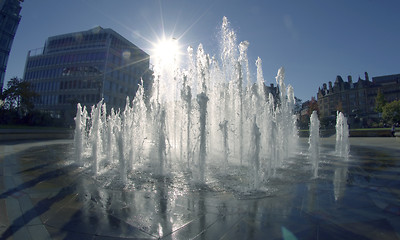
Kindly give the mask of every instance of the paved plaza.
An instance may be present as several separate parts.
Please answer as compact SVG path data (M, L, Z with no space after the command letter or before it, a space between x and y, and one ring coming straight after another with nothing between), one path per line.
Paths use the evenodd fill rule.
M298 160L277 173L277 177L269 180L266 184L266 190L246 195L231 191L227 187L193 186L189 184L177 184L185 177L149 178L141 181L140 176L136 178L134 186L122 188L105 187L86 171L72 162L73 145L71 140L38 141L30 142L12 142L0 144L0 239L177 239L400 239L400 138L350 138L350 156L348 161L336 158L331 153L334 149L335 137L321 139L322 151L318 178L312 178L305 153ZM307 139L301 138L302 149L307 149Z

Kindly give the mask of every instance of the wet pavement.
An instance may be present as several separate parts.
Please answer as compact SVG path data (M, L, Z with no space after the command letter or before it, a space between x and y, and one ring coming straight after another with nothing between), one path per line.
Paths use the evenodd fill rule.
M0 239L202 239L400 239L400 138L351 138L351 158L347 161L333 157L330 153L334 148L334 138L321 139L323 148L318 179L313 179L307 168L311 165L306 163L293 163L278 173L276 178L270 179L263 194L257 193L242 194L225 187L196 186L178 183L185 177L143 178L136 176L132 185L122 188L104 184L104 178L100 181L83 168L76 167L71 158L73 152L71 140L63 140L32 142L17 142L0 145ZM301 139L302 145L306 147L307 139ZM297 159L303 162L307 160L304 156Z

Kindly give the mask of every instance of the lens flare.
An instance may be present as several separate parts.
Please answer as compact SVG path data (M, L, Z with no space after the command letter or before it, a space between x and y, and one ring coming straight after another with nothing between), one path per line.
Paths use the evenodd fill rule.
M173 38L169 39L163 38L163 39L158 42L158 43L154 45L153 54L156 64L160 64L162 66L171 66L179 63L180 47L177 39Z

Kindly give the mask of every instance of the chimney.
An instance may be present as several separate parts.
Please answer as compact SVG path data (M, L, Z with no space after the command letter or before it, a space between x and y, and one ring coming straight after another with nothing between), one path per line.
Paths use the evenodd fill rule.
M335 83L339 83L343 82L343 80L341 76L339 75L337 75L335 82Z
M348 83L350 83L351 85L352 81L352 76L348 75Z
M368 81L369 81L369 77L367 72L365 72L365 80Z

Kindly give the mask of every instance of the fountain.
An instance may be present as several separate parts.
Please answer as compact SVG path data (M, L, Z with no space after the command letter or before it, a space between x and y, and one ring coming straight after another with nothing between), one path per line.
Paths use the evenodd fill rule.
M98 178L117 175L123 185L135 185L130 179L145 173L153 177L162 176L177 177L193 183L209 184L227 176L238 181L230 186L239 185L240 191L256 191L262 189L269 179L277 177L277 170L284 168L297 151L298 141L296 118L293 112L295 101L293 88L284 83L285 74L283 68L279 69L276 77L277 91L269 91L265 84L260 57L256 62L256 79L252 79L247 58L248 41L236 44L236 35L229 25L228 19L224 16L221 31L221 59L206 54L201 43L196 52L189 46L187 53L186 69L181 69L176 65L165 67L156 64L154 70L154 82L151 96L147 98L141 85L132 102L127 97L125 109L107 113L104 101L92 107L90 117L86 109L78 104L76 121L75 140L77 159ZM316 177L318 170L318 118L313 114L310 144L314 173Z
M320 133L319 135L320 122L316 111L313 111L310 118L309 140L309 152L310 160L312 164L314 178L318 177L319 154L320 143Z
M342 158L347 159L348 159L350 150L349 145L349 131L347 122L347 118L345 117L343 113L338 111L337 113L336 132L336 141L335 150L337 155Z

